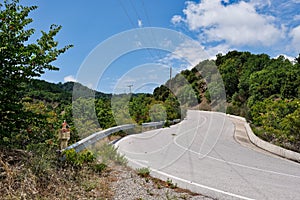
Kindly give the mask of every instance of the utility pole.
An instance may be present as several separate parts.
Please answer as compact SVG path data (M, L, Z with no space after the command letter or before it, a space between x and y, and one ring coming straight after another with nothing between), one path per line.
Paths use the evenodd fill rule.
M132 92L131 88L133 87L132 83L131 85L126 86L129 87L129 94L133 93Z

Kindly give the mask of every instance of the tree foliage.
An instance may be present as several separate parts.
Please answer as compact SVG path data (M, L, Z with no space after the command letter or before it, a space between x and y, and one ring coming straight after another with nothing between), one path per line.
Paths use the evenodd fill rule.
M249 120L256 126L257 132L260 136L269 141L293 150L300 151L300 142L299 115L297 116L299 112L300 90L300 70L299 57L295 58L295 62L291 62L283 56L272 58L265 54L255 55L248 52L242 52L232 51L223 56L218 54L216 62L223 78L227 94L227 100L229 104L227 111L232 114L241 115L245 117Z
M29 82L33 77L38 77L47 70L58 70L58 68L51 63L57 59L57 57L71 47L70 45L58 49L58 42L54 40L54 38L61 28L61 26L53 25L50 26L50 30L47 32L41 31L41 37L34 43L30 43L30 37L34 34L35 30L32 28L27 28L28 26L33 20L28 17L29 13L37 8L36 6L31 6L29 7L20 5L18 0L13 0L11 1L5 0L3 4L0 4L0 63L1 67L0 72L0 82L1 86L0 97L0 132L1 134L0 143L7 141L12 142L11 139L14 135L22 131L30 126L27 119L31 117L23 106L21 99L25 84Z

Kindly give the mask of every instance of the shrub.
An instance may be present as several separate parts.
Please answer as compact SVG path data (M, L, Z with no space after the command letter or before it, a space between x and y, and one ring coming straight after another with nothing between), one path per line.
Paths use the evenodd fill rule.
M49 179L50 174L51 175L52 171L55 167L56 161L57 161L57 157L55 151L55 147L45 143L40 143L36 144L31 144L27 146L27 151L31 152L30 153L30 156L27 163L28 167L37 178L37 182L41 185L40 186L46 187L48 183Z
M99 163L92 165L92 168L94 172L98 173L102 173L107 167L108 166L104 163L100 163L98 164Z
M177 184L176 183L174 184L172 180L168 178L166 182L167 183L167 187L168 186L172 189L173 189L177 188Z
M91 163L96 160L94 159L96 158L94 154L91 151L85 150L81 152L77 153L74 148L69 150L65 150L63 153L65 157L66 160L65 161L72 166L76 167L80 167L84 164L87 163Z
M148 177L150 174L150 169L145 167L144 168L140 168L136 170L138 175L142 177Z
M113 161L117 163L118 164L122 165L126 165L128 161L127 160L124 155L121 155L121 154L117 152L117 148L112 145L108 144L103 144L100 148L98 152L97 151L97 156L99 156L102 161L102 162L107 163L110 161Z

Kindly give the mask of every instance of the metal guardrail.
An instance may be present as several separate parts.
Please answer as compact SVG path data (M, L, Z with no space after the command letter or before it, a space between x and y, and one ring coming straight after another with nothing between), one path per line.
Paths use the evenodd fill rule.
M163 126L166 122L167 121L161 121L157 122L152 122L146 123L142 123L142 127L151 127L155 126L155 127L159 126ZM180 119L175 119L171 121L168 121L172 124L174 124L180 122Z
M179 119L175 119L171 122L175 123L179 123L181 120Z
M122 125L114 127L109 128L95 133L73 144L62 150L61 151L72 149L75 149L76 152L79 152L83 150L89 146L106 137L114 133L122 130L126 130L135 128L137 126L134 124L124 124L126 125ZM142 123L142 128L149 127L154 127L156 128L160 126L161 128L165 123L165 121L158 121L160 122L156 122ZM180 119L176 119L172 121L171 122L172 124L180 122Z
M165 122L166 121L161 121L157 122L152 122L146 123L142 123L142 127L151 127L155 126L155 127L159 126L163 126Z
M160 122L152 122L146 123L142 123L142 131L143 133L143 129L146 128L152 127L159 128L163 127L164 125L167 121L158 121ZM179 122L182 120L178 119L175 119L171 121L168 121L170 124L174 124Z
M75 149L76 152L79 152L85 149L86 147L95 143L99 140L100 140L114 133L122 130L126 130L131 129L135 127L135 124L125 124L127 125L122 125L114 127L109 128L95 133L73 144L62 150L62 151L71 149Z

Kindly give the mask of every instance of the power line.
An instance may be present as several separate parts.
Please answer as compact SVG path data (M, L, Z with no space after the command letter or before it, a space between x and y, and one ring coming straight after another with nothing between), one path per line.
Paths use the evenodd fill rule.
M133 22L133 21L129 14L128 10L127 9L121 1L123 0L118 0L118 1L120 4L128 19L133 27L135 27L138 25L134 23ZM163 58L162 54L161 54L160 50L156 50L155 52L156 56L153 55L151 50L149 49L151 48L146 48L147 51L150 56L153 60L157 60L157 58ZM150 27L152 27L152 26L149 15L148 16L147 10L145 4L143 0L141 0L142 2L142 6L144 13L146 17L146 20ZM134 10L135 14L138 19L138 20L142 20L134 3L132 0L129 0L132 8ZM157 39L154 34L152 30L150 28L150 33L153 40L150 40L150 42L153 41L157 43L158 43ZM171 76L172 76L172 66L171 68L170 75ZM140 37L140 38L143 43L143 37ZM128 86L130 90L132 86ZM171 77L170 76L170 78L171 81Z
M138 13L136 8L133 3L132 0L130 0L131 6L132 6L134 11L135 11L135 13L138 18L138 19L142 19L141 18Z
M126 8L122 2L122 0L118 0L118 1L126 15L131 24L135 29L136 26L134 22L133 24L133 21L130 16ZM141 20L141 19L133 2L130 0L131 5L133 9L134 10L136 15L139 20ZM155 57L151 52L149 48L146 48L147 51L154 61L155 59ZM140 38L142 40L143 40L141 36Z
M139 14L137 10L135 5L134 4L132 0L130 0L131 5L136 15L139 20L143 20L142 19ZM151 57L154 58L156 57L153 55L151 50L147 48L147 50L149 53L150 55L151 53ZM149 31L152 33L152 30ZM149 25L151 26L150 23Z
M150 19L150 18L147 11L144 0L141 0L143 9L146 17L146 19L150 27L152 27L152 25ZM153 38L156 43L158 42L157 39L154 34L152 30L150 29L151 34ZM160 58L164 57L162 56L160 50L156 51L156 52L159 58Z
M143 0L141 0L143 9L146 17L146 21L147 20L150 27L152 27L149 16L146 9L145 4Z
M130 22L133 27L135 26L133 22L130 17L129 13L127 11L126 7L123 5L122 0L118 0L118 1L126 15Z

